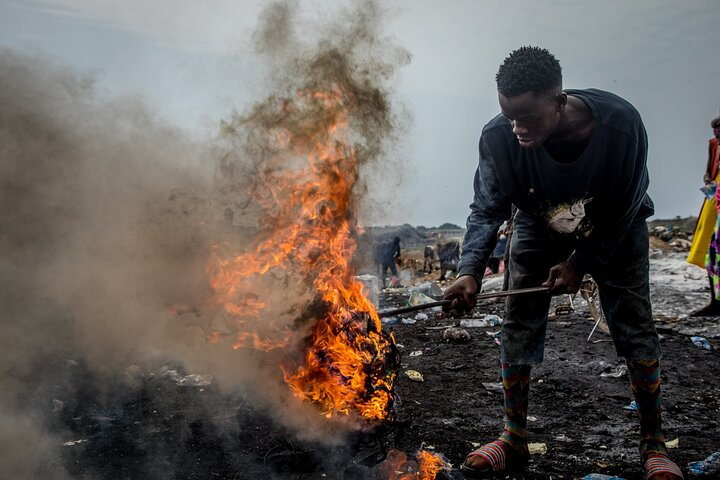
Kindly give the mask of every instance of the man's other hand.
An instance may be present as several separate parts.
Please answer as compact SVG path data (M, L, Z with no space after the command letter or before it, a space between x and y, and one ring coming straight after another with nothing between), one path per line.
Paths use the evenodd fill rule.
M583 276L575 270L571 263L564 261L554 266L550 269L548 279L541 285L550 288L551 295L568 294L574 294L578 292Z
M444 291L443 300L453 300L450 304L443 306L443 311L449 313L453 316L457 316L470 311L475 307L477 300L477 295L479 288L478 283L472 275L464 275L457 278L452 285Z

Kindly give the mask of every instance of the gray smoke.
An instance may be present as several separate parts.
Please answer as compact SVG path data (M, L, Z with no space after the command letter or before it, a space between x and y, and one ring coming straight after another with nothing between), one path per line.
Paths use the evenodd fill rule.
M341 441L344 429L343 421L328 423L309 406L297 401L284 386L277 356L207 342L207 336L216 329L219 315L209 301L214 293L208 282L207 267L218 252L241 252L265 225L267 214L248 194L263 189L255 179L276 151L264 133L278 117L274 107L303 89L339 85L352 91L358 102L352 117L352 133L361 165L352 200L360 217L382 205L389 197L366 194L374 179L399 177L400 167L391 161L393 144L406 119L389 102L393 71L409 61L409 55L381 36L381 11L372 1L346 12L333 25L298 39L293 3L269 5L254 38L258 51L273 67L267 99L223 122L221 137L204 143L188 141L182 132L157 115L140 97L110 98L100 93L93 78L77 74L41 55L29 55L8 49L0 49L0 304L4 329L0 341L0 470L11 478L69 478L56 452L73 439L59 423L54 410L67 409L79 399L54 397L69 365L86 364L93 389L101 400L111 397L119 384L131 392L137 379L159 374L161 365L180 362L188 371L213 375L215 385L227 392L237 391L272 410L276 421L308 438ZM300 135L312 118L284 124ZM301 288L289 303L301 306L310 299Z

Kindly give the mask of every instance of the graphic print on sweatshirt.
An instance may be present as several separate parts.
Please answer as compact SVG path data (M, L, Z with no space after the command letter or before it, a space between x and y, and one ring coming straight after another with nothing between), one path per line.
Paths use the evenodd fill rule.
M583 198L571 202L554 205L542 209L542 216L550 228L555 231L562 234L574 234L578 237L585 237L590 234L592 227L586 211L585 205L591 202L593 198Z

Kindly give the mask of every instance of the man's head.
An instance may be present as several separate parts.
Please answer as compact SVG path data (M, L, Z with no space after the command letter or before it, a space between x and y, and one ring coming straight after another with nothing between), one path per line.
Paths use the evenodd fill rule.
M554 56L545 49L526 46L513 51L504 61L500 67L496 76L499 100L503 115L509 120L521 146L528 148L537 148L556 130L567 101L567 96L562 90L562 76L560 64Z
M720 115L717 115L711 122L711 126L713 129L714 136L719 139L720 139Z

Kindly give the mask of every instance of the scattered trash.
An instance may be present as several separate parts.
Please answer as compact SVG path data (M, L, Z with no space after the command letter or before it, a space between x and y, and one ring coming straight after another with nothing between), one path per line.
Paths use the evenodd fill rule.
M435 282L427 282L411 287L408 290L411 294L414 290L430 297L438 298L442 298L443 292L440 286Z
M547 445L544 443L529 443L528 448L530 455L544 455L548 450Z
M619 477L593 473L594 474L589 474L582 478L582 480L624 480L623 478Z
M533 416L528 416L527 419L528 422L533 422L537 421L537 418Z
M420 291L415 290L410 292L410 295L408 301L408 305L411 306L423 305L428 303L432 303L436 301L432 298L420 292ZM438 306L439 307L433 307L432 310L438 312L442 310L442 307Z
M424 380L422 374L414 370L406 370L405 373L408 377L410 380L418 382L424 382Z
M421 356L424 353L420 350L416 350L418 351L413 351L408 355L411 357Z
M488 331L484 332L489 336L493 338L497 338L500 336L501 332L501 331L492 332Z
M178 373L177 370L171 370L166 367L162 367L160 372L160 376L167 376L176 383L176 385L183 387L202 387L210 385L212 382L212 376L208 374L191 374L183 376Z
M679 438L676 438L676 439L666 442L666 448L669 449L674 449L679 448Z
M600 377L604 377L619 378L626 376L628 372L627 365L620 365L614 368L608 369L600 374Z
M400 320L396 317L385 317L381 318L381 323L384 325L389 326L396 325L399 321Z
M690 462L688 464L688 472L694 476L712 478L717 478L718 474L720 474L720 452L715 452L702 461Z
M462 319L460 322L460 326L467 328L483 328L497 326L501 325L503 321L502 318L497 315L489 314L482 314L479 316L468 319Z
M709 342L706 338L699 336L692 336L690 339L693 344L698 347L705 350L714 350L715 347L711 344Z
M86 439L79 439L81 440L69 441L62 444L65 446L73 446L89 441Z
M443 335L443 339L448 340L454 342L464 342L469 341L471 337L469 333L465 330L461 328L455 327L451 327L444 331Z
M416 321L425 321L429 319L429 317L427 314L423 313L419 313L414 317Z
M625 410L628 411L636 411L638 410L638 406L636 401L634 400L630 402L630 404L622 408Z
M557 436L552 439L559 442L573 442L574 440L570 437L569 437L564 434L561 434Z
M411 324L415 324L417 321L416 319L406 318L402 318L401 321L402 324L411 325Z

